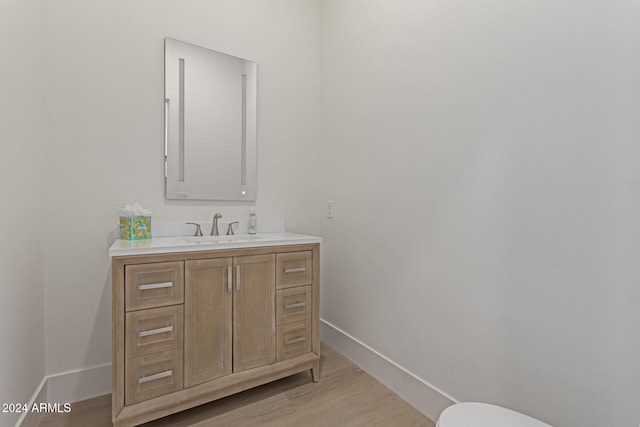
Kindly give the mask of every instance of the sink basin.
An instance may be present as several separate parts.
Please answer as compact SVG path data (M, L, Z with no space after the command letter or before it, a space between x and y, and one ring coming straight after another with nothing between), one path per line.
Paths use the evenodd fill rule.
M208 244L215 243L240 242L249 242L263 239L261 236L246 234L237 234L235 235L204 236L183 236L184 240L189 243L204 243Z

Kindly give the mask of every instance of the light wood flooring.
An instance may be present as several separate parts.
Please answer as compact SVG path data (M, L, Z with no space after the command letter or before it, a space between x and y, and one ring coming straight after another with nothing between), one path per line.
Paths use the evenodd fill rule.
M330 347L322 343L321 352L321 380L317 383L312 383L310 373L305 372L145 424L144 427L203 427L207 426L252 427L256 426L277 427L313 427L328 426L333 427L352 426L435 427L434 423L387 388ZM73 404L69 414L47 414L41 423L40 427L102 427L111 426L111 395L105 395Z

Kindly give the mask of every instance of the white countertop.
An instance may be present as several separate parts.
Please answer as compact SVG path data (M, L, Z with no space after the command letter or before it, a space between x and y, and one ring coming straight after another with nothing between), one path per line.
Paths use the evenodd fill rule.
M322 243L321 237L284 232L277 233L260 233L253 235L242 234L231 236L205 236L201 237L187 236L180 236L158 237L147 240L116 240L108 251L110 256L122 256L156 254L178 252L244 248L301 244Z

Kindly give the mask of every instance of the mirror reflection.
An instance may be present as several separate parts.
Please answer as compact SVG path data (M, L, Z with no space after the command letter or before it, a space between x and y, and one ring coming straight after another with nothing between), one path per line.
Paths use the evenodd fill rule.
M255 200L256 174L256 63L180 41L167 38L165 42L165 198L170 199L215 200Z

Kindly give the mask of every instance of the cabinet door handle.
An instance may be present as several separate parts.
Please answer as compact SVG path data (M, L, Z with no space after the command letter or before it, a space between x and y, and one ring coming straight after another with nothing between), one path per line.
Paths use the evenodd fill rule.
M302 302L298 303L286 304L284 308L287 309L293 308L302 307L306 306L306 302Z
M286 273L303 272L306 271L306 267L300 267L296 268L292 268L286 269L283 271Z
M240 275L240 265L237 265L236 268L236 290L239 291L240 291L241 282Z
M173 375L173 371L171 370L167 370L169 371L162 372L148 376L142 377L138 379L138 383L141 384L159 379L171 376Z
M228 267L228 277L227 290L228 292L232 292L232 284L233 280L232 267L230 264Z
M173 326L168 326L166 327L149 330L139 332L139 337L144 337L173 331Z
M288 340L285 340L285 345L288 345L304 341L306 340L306 337L301 337L297 338Z
M173 282L161 282L163 283L146 284L138 285L139 292L140 291L164 288L169 288L173 286Z

